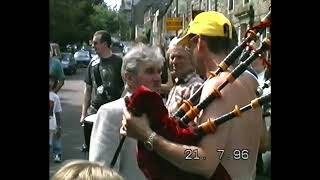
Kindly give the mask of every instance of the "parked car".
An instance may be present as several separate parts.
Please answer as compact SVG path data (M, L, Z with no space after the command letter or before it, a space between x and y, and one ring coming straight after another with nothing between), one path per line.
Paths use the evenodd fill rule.
M123 51L124 55L128 52L129 52L129 51L132 47L134 45L130 44L132 43L126 42L121 43L124 45Z
M83 65L87 66L89 63L91 59L89 51L83 50L79 50L81 51L77 51L74 55L74 58L78 66L79 65Z
M89 51L89 56L90 54L91 59L96 55L97 55L94 49L95 48L90 48L86 50Z
M75 74L77 70L77 66L76 62L72 53L66 52L62 52L64 53L61 53L62 58L61 59L61 63L65 74Z
M119 42L115 42L113 43L112 43L111 47L112 53L121 57L125 56L124 55L124 51L123 50L124 46Z

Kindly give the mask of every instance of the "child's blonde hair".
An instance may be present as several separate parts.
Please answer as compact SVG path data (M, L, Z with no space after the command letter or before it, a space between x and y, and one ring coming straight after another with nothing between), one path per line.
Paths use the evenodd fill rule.
M112 170L97 163L88 161L86 160L73 160L71 161L70 161L64 165L56 172L52 178L52 180L123 180L123 178L116 172Z

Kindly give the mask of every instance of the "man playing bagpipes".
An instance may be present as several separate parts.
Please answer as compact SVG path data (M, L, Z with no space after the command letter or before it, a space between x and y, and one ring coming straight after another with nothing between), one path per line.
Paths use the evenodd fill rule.
M214 134L206 134L195 146L181 144L177 143L173 140L170 141L158 134L150 128L149 118L144 114L138 117L124 109L123 127L121 130L121 134L132 137L145 144L147 150L158 155L182 171L198 175L204 178L226 179L250 180L255 178L255 171L260 139L262 124L261 108L256 108L244 113L230 121L226 122L219 127ZM198 14L190 25L186 34L179 43L189 47L197 61L197 69L201 76L209 77L211 72L215 71L218 67L218 64L229 54L232 35L232 27L230 22L225 16L217 12L211 11ZM205 108L196 119L196 124L201 124L206 122L210 118L217 118L229 112L237 105L241 107L246 105L252 100L256 98L256 91L258 83L255 77L247 71L245 71L231 83L227 85L220 91L220 95ZM204 99L219 86L226 81L226 78L234 68L230 66L227 70L211 78L205 82L201 95L200 102ZM148 172L143 169L146 167L141 167L148 179L162 179L156 177L148 176ZM165 171L161 174L169 173ZM217 173L218 170L223 173ZM152 106L151 102L148 106Z

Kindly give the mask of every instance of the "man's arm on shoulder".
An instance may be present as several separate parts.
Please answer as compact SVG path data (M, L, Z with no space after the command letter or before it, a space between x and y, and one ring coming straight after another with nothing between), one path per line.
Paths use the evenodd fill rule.
M120 141L120 136L119 131L121 122L121 114L114 113L115 109L113 103L107 103L99 108L96 121L93 126L91 136L89 156L89 160L103 163L104 166L109 167L110 164L117 147ZM119 164L120 158L118 158L117 162L113 168L119 171Z

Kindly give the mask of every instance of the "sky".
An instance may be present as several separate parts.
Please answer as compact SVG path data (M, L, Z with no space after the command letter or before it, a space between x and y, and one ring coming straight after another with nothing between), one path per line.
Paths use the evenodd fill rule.
M116 5L117 6L116 9L119 9L121 4L121 0L105 0L103 1L107 3L106 4L112 7L114 7Z

